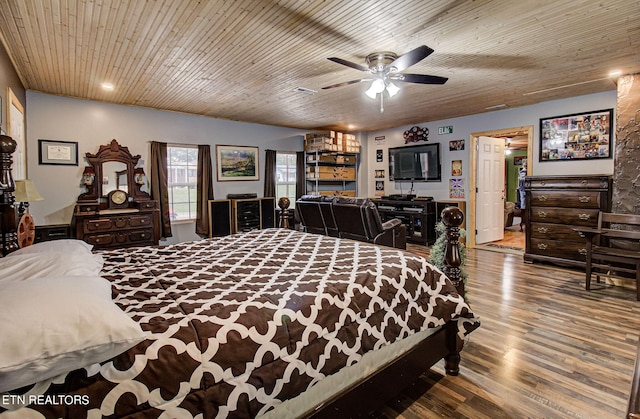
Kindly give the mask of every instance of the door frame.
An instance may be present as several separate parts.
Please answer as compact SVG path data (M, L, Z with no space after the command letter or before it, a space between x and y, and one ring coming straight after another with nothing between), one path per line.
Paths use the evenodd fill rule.
M528 137L527 154L528 163L527 166L527 175L531 175L533 165L531 159L533 152L533 141L534 127L531 125L512 128L492 130L488 131L472 133L470 135L469 159L470 165L469 191L468 195L469 205L467 209L467 229L466 246L470 248L476 247L476 199L478 156L477 150L478 144L478 139L480 136L495 137L505 137L518 134L523 135L526 133Z

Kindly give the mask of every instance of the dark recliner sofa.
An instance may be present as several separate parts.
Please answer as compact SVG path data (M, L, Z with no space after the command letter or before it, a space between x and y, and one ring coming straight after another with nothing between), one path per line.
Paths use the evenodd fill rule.
M397 218L383 223L375 205L369 198L334 197L318 195L305 195L296 201L296 208L302 224L307 232L357 240L406 250L406 229Z
M335 237L339 237L337 228L331 207L333 197L320 195L304 195L296 201L295 210L298 214L300 221L306 232L317 234L321 234Z

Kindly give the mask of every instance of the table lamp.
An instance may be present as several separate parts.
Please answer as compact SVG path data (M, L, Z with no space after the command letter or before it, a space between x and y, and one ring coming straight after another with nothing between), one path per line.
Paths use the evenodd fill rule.
M15 180L15 191L14 193L16 202L20 202L18 209L18 215L20 219L25 212L29 213L28 212L29 202L40 201L44 199L39 193L36 188L32 180L26 179L28 180Z

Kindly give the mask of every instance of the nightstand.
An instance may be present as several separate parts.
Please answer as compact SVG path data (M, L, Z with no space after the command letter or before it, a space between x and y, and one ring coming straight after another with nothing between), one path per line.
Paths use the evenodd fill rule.
M62 239L67 239L71 238L71 229L69 224L60 224L54 225L35 226L35 238L34 243Z

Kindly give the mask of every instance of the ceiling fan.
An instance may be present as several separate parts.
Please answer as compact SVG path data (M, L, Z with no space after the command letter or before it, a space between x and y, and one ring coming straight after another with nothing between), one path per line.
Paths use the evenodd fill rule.
M384 112L383 102L385 89L390 97L394 96L400 89L392 82L399 82L423 84L445 84L448 78L430 75L399 73L407 68L419 62L435 51L424 44L400 56L392 52L377 52L368 55L365 60L366 66L335 57L327 58L330 60L337 63L371 74L371 77L358 79L323 87L322 89L330 89L367 81L373 81L370 87L366 92L367 96L373 99L380 93L380 112Z

